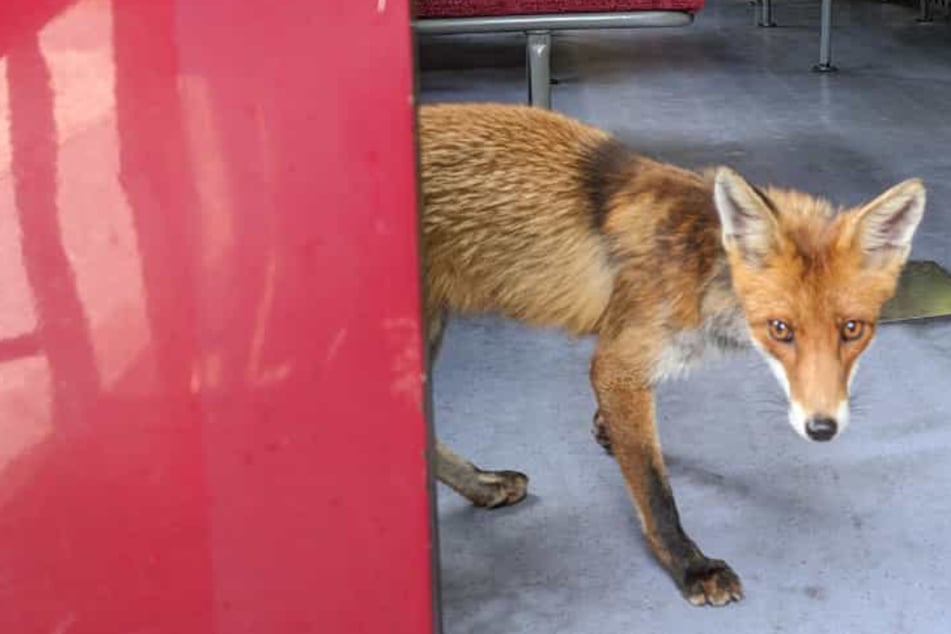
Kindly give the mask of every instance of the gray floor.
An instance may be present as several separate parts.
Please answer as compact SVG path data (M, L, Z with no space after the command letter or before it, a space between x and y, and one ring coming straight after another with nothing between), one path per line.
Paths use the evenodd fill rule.
M435 376L436 424L439 436L487 468L519 468L531 476L531 499L514 508L491 512L475 510L442 486L439 491L443 610L446 634L673 632L951 632L951 524L951 321L884 327L857 376L855 422L840 440L827 446L804 443L788 426L774 379L751 353L725 360L660 389L657 406L662 438L685 527L709 555L727 559L744 579L748 599L725 610L689 607L647 553L617 467L590 438L594 402L586 377L592 343L487 317L452 322ZM838 2L833 55L842 72L830 77L808 73L816 53L817 2L776 2L777 30L755 29L749 5L733 0L710 0L694 26L682 30L563 34L555 39L553 107L614 131L649 154L686 165L726 161L756 181L798 186L851 205L908 176L923 176L929 188L929 207L912 256L951 265L951 127L945 124L951 97L951 26L916 26L913 8L875 2ZM518 37L478 37L426 42L421 49L423 101L523 100L523 54Z

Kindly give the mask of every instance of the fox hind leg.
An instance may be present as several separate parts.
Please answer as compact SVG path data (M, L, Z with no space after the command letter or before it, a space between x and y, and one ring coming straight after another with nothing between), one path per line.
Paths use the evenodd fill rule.
M515 471L491 471L483 470L454 452L440 440L436 442L436 475L439 480L479 507L496 508L514 504L524 499L527 493L528 478L525 474Z
M436 478L479 507L494 508L511 505L523 500L527 494L528 476L516 471L490 471L481 469L468 460L457 454L438 439L435 446L436 470ZM434 365L440 349L447 318L446 310L430 310L428 315L427 324L428 353L430 369Z

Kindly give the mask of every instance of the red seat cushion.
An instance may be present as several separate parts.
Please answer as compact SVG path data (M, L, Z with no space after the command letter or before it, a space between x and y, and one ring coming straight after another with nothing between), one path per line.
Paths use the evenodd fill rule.
M705 0L414 0L416 16L420 18L479 17L521 15L604 12L624 12L656 10L682 11L696 13L703 7Z

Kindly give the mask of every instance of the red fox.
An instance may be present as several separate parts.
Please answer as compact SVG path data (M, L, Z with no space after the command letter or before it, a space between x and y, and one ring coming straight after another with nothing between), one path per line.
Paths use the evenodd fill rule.
M841 211L825 200L794 191L752 185L727 166L696 173L638 156L605 132L554 112L525 106L487 104L423 105L419 112L425 314L430 358L434 360L449 313L495 312L529 324L598 337L589 373L598 404L594 419L595 437L615 456L634 502L648 545L690 604L725 605L744 596L740 579L724 561L708 558L682 528L657 437L652 390L658 383L689 368L710 352L753 345L765 358L789 397L789 422L799 435L811 441L828 441L839 435L849 422L849 388L859 357L873 337L880 308L893 294L925 206L925 189L920 179L905 180L859 208ZM529 478L516 471L484 471L436 441L436 477L478 506L495 507L517 503L525 497Z

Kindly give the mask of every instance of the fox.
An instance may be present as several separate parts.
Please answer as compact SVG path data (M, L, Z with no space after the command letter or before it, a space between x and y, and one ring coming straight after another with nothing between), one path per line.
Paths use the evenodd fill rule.
M742 580L724 560L708 557L682 527L658 438L653 393L657 386L719 353L754 347L775 375L788 399L788 422L799 436L810 442L828 442L840 436L849 424L850 388L861 356L875 336L881 307L893 296L926 205L926 190L921 178L908 178L861 205L849 209L795 189L753 185L727 164L690 170L643 156L608 132L564 114L527 105L487 103L420 104L417 114L425 336L430 366L436 362L445 327L452 315L489 313L596 341L588 372L597 404L592 420L594 437L617 462L651 553L691 605L724 606L744 598ZM433 444L434 477L478 507L495 508L516 504L526 497L529 478L517 470L484 470L436 438Z

